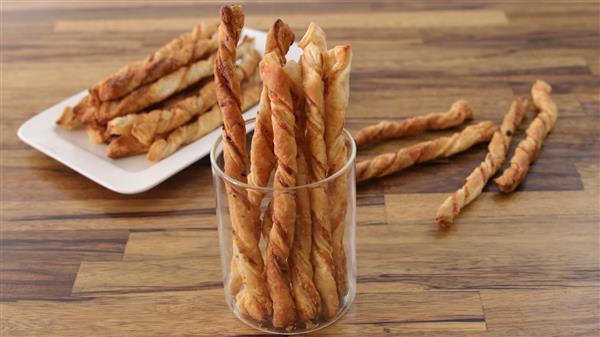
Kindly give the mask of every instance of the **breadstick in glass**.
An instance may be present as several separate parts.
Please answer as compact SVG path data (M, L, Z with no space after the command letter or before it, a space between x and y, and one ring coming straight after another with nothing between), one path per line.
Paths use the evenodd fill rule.
M311 23L305 35L299 43L303 51L301 60L307 119L307 143L310 155L310 182L316 182L327 178L328 168L325 139L325 113L323 71L323 54L326 50L325 33L317 24ZM322 301L322 315L328 320L336 316L339 305L339 300L335 278L335 271L332 248L332 232L329 215L329 203L326 186L322 185L314 188L310 191L311 211L313 226L313 245L311 255L314 271L314 280Z
M321 302L320 297L313 280L314 276L311 259L312 241L312 227L310 201L310 193L308 189L303 188L296 190L296 221L292 249L290 255L290 270L292 286L292 292L296 306L298 323L305 323L315 318L320 311ZM294 104L295 126L295 137L298 150L297 155L298 170L296 180L298 186L306 185L309 181L308 175L307 150L305 133L306 127L305 99L302 84L302 72L299 64L294 61L290 61L283 67L290 80Z
M352 56L352 51L349 45L335 47L324 54L326 86L325 93L325 139L329 171L328 175L332 175L342 169L347 161L348 151L343 132L349 97L349 79ZM336 283L340 298L347 293L347 264L343 241L345 227L347 204L347 175L343 174L330 183L328 187L330 212L330 220L332 232L332 244Z
M291 94L289 79L284 71L280 60L275 51L265 55L260 64L260 74L268 94L271 110L272 118L274 152L277 162L274 177L273 208L273 224L270 232L265 261L269 291L273 302L273 326L279 328L288 328L295 322L295 305L291 294L288 259L294 234L296 215L296 206L295 193L277 190L296 186L297 162L297 146L294 133L295 127L294 106Z
M215 59L214 73L217 101L222 112L224 125L223 132L223 153L225 174L241 182L245 182L248 168L246 148L246 133L245 122L241 113L240 99L241 95L240 82L236 75L236 47L244 21L243 7L235 5L221 7L221 23L218 30L219 38L219 46ZM272 305L263 272L264 264L255 232L258 224L255 220L255 210L250 207L247 192L239 187L226 183L231 223L233 230L233 249L236 266L243 283L243 287L236 295L238 309L258 321L266 321L272 312Z

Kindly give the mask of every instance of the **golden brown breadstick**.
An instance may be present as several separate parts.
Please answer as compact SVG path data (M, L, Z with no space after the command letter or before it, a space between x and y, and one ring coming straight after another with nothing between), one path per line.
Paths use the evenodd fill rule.
M159 79L155 82L147 84L136 89L123 98L113 101L100 102L97 108L95 116L96 122L101 123L105 123L113 118L131 113L136 113L188 87L212 74L214 66L214 55L205 60L201 60L179 69ZM239 46L237 55L241 57L243 55L250 52L253 48L250 43L245 43Z
M172 154L183 146L191 143L219 127L222 123L221 112L217 104L211 110L199 116L196 121L179 127L171 132L167 139L159 139L153 142L146 157L150 160L155 161L161 160ZM245 111L256 104L260 95L261 87L260 83L254 83L244 89L242 95L241 110Z
M114 74L103 80L90 90L90 94L98 100L103 101L114 100L123 97L142 85L153 82L162 77L172 72L213 52L217 47L216 39L210 39L216 30L217 26L215 23L202 23L195 27L192 32L184 34L168 43L153 54L142 61L134 63L123 68Z
M250 173L248 177L248 182L253 185L263 187L267 185L273 169L275 165L275 160L273 150L273 133L272 129L270 105L267 93L263 84L263 89L260 100L251 147L251 164ZM285 64L285 57L291 44L293 43L295 36L290 27L279 18L272 25L268 33L265 47L266 53L275 52L281 63ZM249 198L253 204L259 205L263 196L259 191L249 191Z
M467 101L463 100L459 100L453 103L449 111L444 113L430 113L423 116L419 116L396 122L394 121L382 121L374 125L368 126L362 129L356 134L355 139L357 147L364 147L368 145L379 141L421 133L427 130L440 130L453 127L462 124L465 120L469 120L473 118L473 113Z
M502 175L494 180L499 189L505 193L513 192L524 180L527 175L530 166L537 158L544 141L553 128L556 122L558 113L558 108L552 99L550 95L552 89L549 84L541 80L537 80L530 91L535 105L539 112L535 119L531 122L526 131L526 138L519 143L510 162L510 166L504 171Z
M485 121L477 124L468 126L464 130L449 137L443 137L421 143L405 148L400 149L397 153L388 153L379 155L372 159L359 162L356 167L356 175L357 181L364 181L372 178L385 176L397 172L415 164L424 162L438 158L444 158L466 150L476 144L481 142L488 141L492 136L496 129L494 123L490 121Z
M107 150L108 157L113 158L118 158L135 155L139 154L144 153L148 150L148 146L142 144L138 141L133 136L129 135L122 135L112 140L109 144Z
M248 168L246 150L246 127L241 113L240 98L241 91L239 80L236 75L236 46L242 28L244 24L244 15L241 5L222 6L220 14L221 20L219 27L219 45L215 61L214 72L217 100L223 116L224 127L223 132L224 162L225 174L241 182L245 182ZM272 306L263 273L264 265L256 233L258 225L255 214L258 210L251 207L246 191L236 186L226 183L227 192L233 236L235 266L243 282L243 288L238 292L236 297L239 310L256 320L264 321L271 315Z
M294 108L289 80L283 69L276 52L272 52L265 55L260 64L260 73L269 98L272 117L274 151L277 161L274 177L273 210L273 224L270 232L266 255L266 268L268 285L273 305L273 316L272 323L275 328L288 328L294 323L295 315L295 305L291 294L288 259L294 234L296 215L296 204L294 192L281 191L280 189L296 186L297 162L297 147L294 134L295 126Z
M325 34L318 25L311 23L305 35L298 45L304 49L301 60L307 119L307 141L310 154L310 174L311 182L316 182L325 179L328 171L327 156L325 140L325 114L323 72L323 54L326 49ZM334 318L339 307L339 301L335 279L335 273L332 249L332 234L329 216L329 203L325 184L314 188L310 191L311 211L313 226L313 244L311 255L314 271L314 281L321 298L323 316L327 319Z
M210 107L216 103L216 97L214 89L214 81L210 81L199 88L195 94L191 94L175 103L170 104L170 106L157 109L147 113L134 114L130 114L112 119L108 124L108 132L112 135L118 135L132 133L142 144L150 144L156 135L166 133L184 124L190 120L195 116L207 111ZM240 65L238 66L237 73L241 80L252 77L256 71L260 57L256 50L253 50L244 56Z
M293 243L289 259L292 289L297 312L297 322L305 323L315 318L319 312L321 303L319 294L313 280L314 274L310 255L312 247L312 227L309 189L303 188L296 190L296 220ZM294 104L295 126L295 137L298 150L297 155L298 171L296 177L297 186L306 185L309 181L308 177L307 150L305 135L306 125L305 100L302 84L302 72L299 64L294 61L290 61L283 67L290 80Z
M344 124L349 97L349 79L352 56L352 51L349 45L343 46L337 46L330 50L324 55L326 84L325 105L326 126L325 139L329 170L329 175L336 173L347 163L348 151L343 133ZM339 297L344 296L347 292L347 268L346 256L343 244L343 238L345 230L347 203L347 174L342 174L329 184L329 192L330 220L332 232L332 244L336 281Z
M488 152L483 162L467 177L463 186L453 194L447 198L437 211L436 221L440 229L448 229L452 224L454 219L466 205L470 203L481 194L483 189L489 180L502 166L506 157L514 133L522 121L524 116L528 110L530 105L530 100L525 97L518 97L511 105L510 109L504 117L500 129L495 132L488 146Z

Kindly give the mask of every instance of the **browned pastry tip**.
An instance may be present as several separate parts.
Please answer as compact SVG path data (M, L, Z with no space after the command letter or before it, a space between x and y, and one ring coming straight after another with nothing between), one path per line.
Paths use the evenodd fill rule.
M456 133L449 137L443 137L421 143L402 149L395 153L388 153L376 156L372 159L362 161L357 164L356 169L356 179L360 182L373 178L386 176L399 171L416 164L432 160L438 158L444 158L464 151L478 143L490 140L493 134L497 129L494 123L490 121L485 121L480 123L466 127L463 131Z
M536 160L542 147L544 140L554 127L558 116L558 108L552 99L550 95L552 89L550 85L543 81L537 80L531 90L531 94L535 107L540 111L532 122L531 122L526 131L526 138L519 143L510 162L510 166L504 171L502 175L494 180L499 189L505 193L509 193L515 190L525 179L529 170L530 165Z
M488 146L488 152L483 162L475 169L470 174L466 179L463 186L445 200L438 210L436 216L436 221L440 230L446 230L453 224L454 220L459 214L461 210L481 194L483 189L489 180L501 167L505 160L513 136L516 130L521 123L530 106L530 100L525 97L519 97L514 100L505 116L501 125L500 129L495 132Z
M291 45L294 41L295 35L289 26L289 25L284 22L280 19L277 19L272 25L269 31L265 47L266 53L273 51L275 51L279 59L280 63L284 64L286 61L286 55Z
M418 134L428 130L440 130L450 128L461 124L467 120L473 119L474 115L467 101L461 99L453 103L450 109L444 113L430 113L426 115L411 118L400 121L382 121L374 125L368 126L362 129L356 134L355 139L357 147L363 147L383 140Z

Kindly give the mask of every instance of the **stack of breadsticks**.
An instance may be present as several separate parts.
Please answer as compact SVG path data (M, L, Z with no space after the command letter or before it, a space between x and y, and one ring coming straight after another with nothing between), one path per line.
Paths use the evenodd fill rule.
M551 87L546 82L537 80L531 90L531 98L519 97L514 100L499 129L491 122L484 122L466 127L464 130L449 137L443 137L404 148L395 153L382 154L372 159L358 162L356 172L358 182L391 174L413 165L438 158L443 158L466 150L477 143L489 141L488 152L484 160L466 179L464 186L446 199L438 210L435 219L441 230L447 230L463 208L479 196L487 183L502 167L508 152L513 136L533 102L539 112L526 131L526 138L519 143L508 167L501 176L494 180L500 191L507 193L514 191L525 179L530 165L537 157L545 138L553 128L557 118L558 108L550 97ZM473 113L465 100L456 101L447 113L432 113L398 122L385 121L363 128L356 134L355 140L359 148L378 141L420 133L426 130L441 130L462 124L466 120L473 118Z
M347 216L347 176L343 174L329 183L305 189L288 189L323 180L343 168L348 160L348 146L342 133L349 96L349 77L352 54L348 45L327 49L325 32L313 22L298 45L304 50L300 62L285 59L295 34L282 20L275 21L267 35L266 52L260 63L260 75L264 84L249 156L247 152L245 123L241 116L239 78L234 76L237 40L244 23L244 15L241 6L224 6L221 10L221 23L218 30L218 48L214 72L217 101L223 114L224 172L231 177L258 187L267 187L272 176L274 192L270 201L258 190L245 190L226 182L233 239L233 255L227 287L235 297L238 310L258 321L283 329L316 324L320 320L331 320L336 316L348 291L347 264L343 241ZM268 204L261 217L261 204ZM266 249L261 251L261 239Z
M183 146L200 138L221 125L221 113L216 103L215 86L212 76L217 48L217 24L202 22L192 32L186 33L171 41L144 60L129 65L95 85L77 105L65 109L57 124L68 129L84 126L91 141L98 144L106 143L109 157L116 158L146 153L149 160L157 161L169 156ZM243 83L243 94L241 98L241 109L246 110L258 102L261 88L257 70L260 56L254 47L254 40L245 37L238 48L236 74Z

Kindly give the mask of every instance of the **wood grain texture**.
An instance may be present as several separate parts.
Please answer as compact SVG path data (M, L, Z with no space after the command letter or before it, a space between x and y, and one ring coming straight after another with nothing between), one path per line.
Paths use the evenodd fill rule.
M514 97L527 94L537 78L550 82L560 113L556 127L547 139L524 184L513 195L500 195L492 184L461 213L450 233L438 234L433 218L438 206L485 156L485 143L453 158L413 167L398 174L358 185L357 203L358 294L352 307L339 322L317 334L325 336L595 336L600 332L600 92L600 10L597 1L547 1L542 5L529 1L326 1L245 3L247 26L266 30L277 17L284 19L300 37L311 19L327 31L329 45L352 43L354 55L347 128L352 132L383 119L395 120L445 109L462 97L473 107L476 122L489 119L499 123ZM202 19L216 19L220 4L200 2L129 2L2 1L0 120L0 336L170 336L261 335L235 319L224 301L210 163L205 157L150 191L132 196L119 195L103 188L18 141L15 130L35 113L89 86L128 63L140 60ZM461 127L387 142L359 151L359 160L458 131ZM533 117L530 112L515 136L509 157Z

